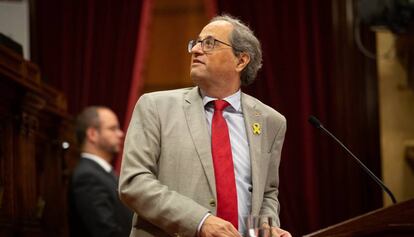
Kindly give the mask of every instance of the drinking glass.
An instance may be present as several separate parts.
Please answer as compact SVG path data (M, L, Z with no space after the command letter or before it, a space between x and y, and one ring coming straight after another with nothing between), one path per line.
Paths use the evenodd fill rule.
M275 226L275 223L273 218L268 216L259 216L249 215L246 221L247 233L246 237L273 237L272 233L271 228Z

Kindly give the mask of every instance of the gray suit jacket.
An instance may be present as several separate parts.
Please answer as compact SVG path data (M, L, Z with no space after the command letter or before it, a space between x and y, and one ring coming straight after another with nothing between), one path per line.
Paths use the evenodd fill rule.
M142 95L137 103L127 132L124 149L119 188L120 196L126 205L135 211L130 237L196 236L198 225L207 212L216 213L216 193L214 171L211 152L211 143L201 96L198 87L168 91L156 92ZM250 149L250 154L252 169L252 214L269 215L278 219L279 205L277 197L279 177L278 170L283 142L286 129L286 121L284 117L273 109L247 94L242 93L241 99L242 107ZM262 132L258 135L253 133L252 123L260 123Z

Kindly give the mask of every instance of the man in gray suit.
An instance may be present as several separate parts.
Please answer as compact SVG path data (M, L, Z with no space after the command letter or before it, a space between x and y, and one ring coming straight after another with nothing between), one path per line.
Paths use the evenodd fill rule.
M121 200L135 211L130 237L175 236L201 237L218 236L239 236L246 233L245 217L250 214L273 217L277 226L272 229L274 236L291 236L288 232L279 228L278 173L281 152L286 129L286 120L281 114L252 97L241 92L240 87L252 83L261 67L262 56L259 42L251 30L237 19L227 15L213 18L203 29L196 40L190 41L188 49L192 56L190 74L197 87L143 94L137 103L127 132L122 163L119 189ZM229 105L221 112L228 126L228 135L231 147L230 159L234 166L225 178L234 181L237 190L236 223L217 215L220 202L216 175L218 170L214 155L213 142L214 106L216 100L224 101Z

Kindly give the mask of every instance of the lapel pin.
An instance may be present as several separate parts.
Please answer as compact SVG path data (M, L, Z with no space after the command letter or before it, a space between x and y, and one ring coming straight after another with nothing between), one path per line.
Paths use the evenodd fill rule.
M253 129L253 133L256 135L260 135L261 131L261 127L259 123L253 123L252 127Z

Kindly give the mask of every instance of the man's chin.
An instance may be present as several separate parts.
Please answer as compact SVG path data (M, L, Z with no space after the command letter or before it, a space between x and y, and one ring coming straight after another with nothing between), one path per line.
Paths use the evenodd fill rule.
M116 156L121 150L121 148L119 147L114 147L107 152L109 152L114 156Z
M193 78L200 78L205 77L205 70L202 69L197 67L192 67L190 71L190 76Z
M193 82L197 85L203 84L202 83L204 77L201 73L197 72L192 73L194 72L192 72L190 75Z

